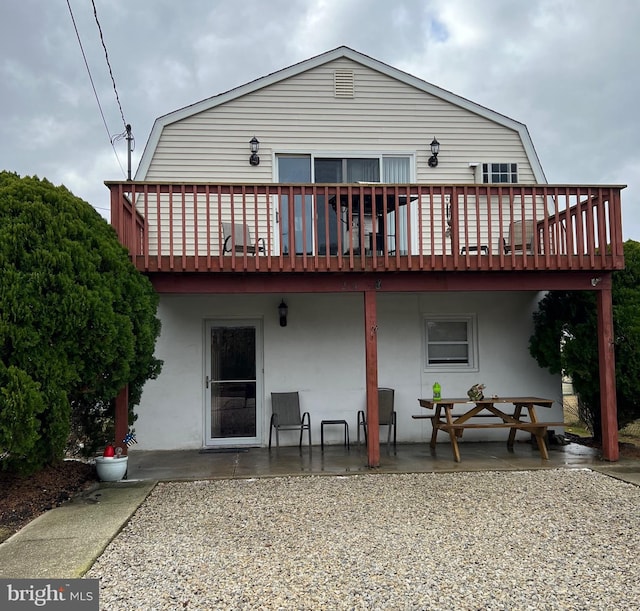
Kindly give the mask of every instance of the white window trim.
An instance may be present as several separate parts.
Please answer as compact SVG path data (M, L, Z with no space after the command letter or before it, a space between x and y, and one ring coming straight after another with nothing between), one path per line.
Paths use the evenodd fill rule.
M483 161L479 168L479 181L483 184L493 184L498 185L517 184L520 179L520 167L518 163L513 161L490 161L492 162ZM511 166L516 165L516 182L514 183L510 181L506 182L493 182L490 180L485 183L484 180L484 165L488 165L488 171L487 173L489 178L495 174L501 174L502 172L492 172L492 166L499 165L503 165L505 164L510 167L506 174L512 175Z
M425 313L423 316L422 330L423 356L423 370L426 372L475 372L479 371L478 346L477 317L476 313L445 314L433 314ZM463 321L467 323L468 331L469 355L469 363L461 364L440 364L430 365L428 362L428 348L427 323L430 321L435 321L458 322Z

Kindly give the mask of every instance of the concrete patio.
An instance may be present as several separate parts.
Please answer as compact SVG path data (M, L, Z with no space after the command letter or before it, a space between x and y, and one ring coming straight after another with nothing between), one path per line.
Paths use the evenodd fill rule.
M574 468L588 468L605 472L611 475L623 474L622 478L639 483L639 461L622 459L615 463L603 461L599 450L575 444L549 447L550 460L543 460L529 442L516 441L513 452L509 451L504 442L486 443L460 443L462 461L454 463L450 443L439 443L434 453L427 444L399 444L396 451L387 452L386 444L381 444L381 466L375 469L367 468L366 446L325 445L324 451L318 446L267 448L231 448L209 451L188 450L180 451L130 451L128 479L165 481L194 480L218 478L269 477L288 475L340 475L375 472L390 473L450 472Z

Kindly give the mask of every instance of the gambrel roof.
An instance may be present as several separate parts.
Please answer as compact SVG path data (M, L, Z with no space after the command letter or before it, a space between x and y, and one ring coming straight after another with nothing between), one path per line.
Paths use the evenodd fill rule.
M164 115L156 119L141 159L135 178L144 181L164 127L173 123L223 104L338 59L345 58L379 72L424 92L512 130L518 133L530 163L534 176L539 184L547 182L541 165L526 125L393 67L345 46L337 48L257 79L246 84Z

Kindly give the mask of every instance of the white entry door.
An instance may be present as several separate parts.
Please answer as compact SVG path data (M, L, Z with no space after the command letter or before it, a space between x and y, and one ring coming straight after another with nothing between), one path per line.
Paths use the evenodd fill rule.
M262 433L262 329L260 321L235 321L208 321L206 327L205 400L205 445L212 446L261 444Z

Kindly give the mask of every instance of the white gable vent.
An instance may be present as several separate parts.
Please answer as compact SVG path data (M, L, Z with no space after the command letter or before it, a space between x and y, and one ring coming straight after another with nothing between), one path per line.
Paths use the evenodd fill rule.
M349 70L336 70L334 73L334 96L337 98L354 98L354 72Z

